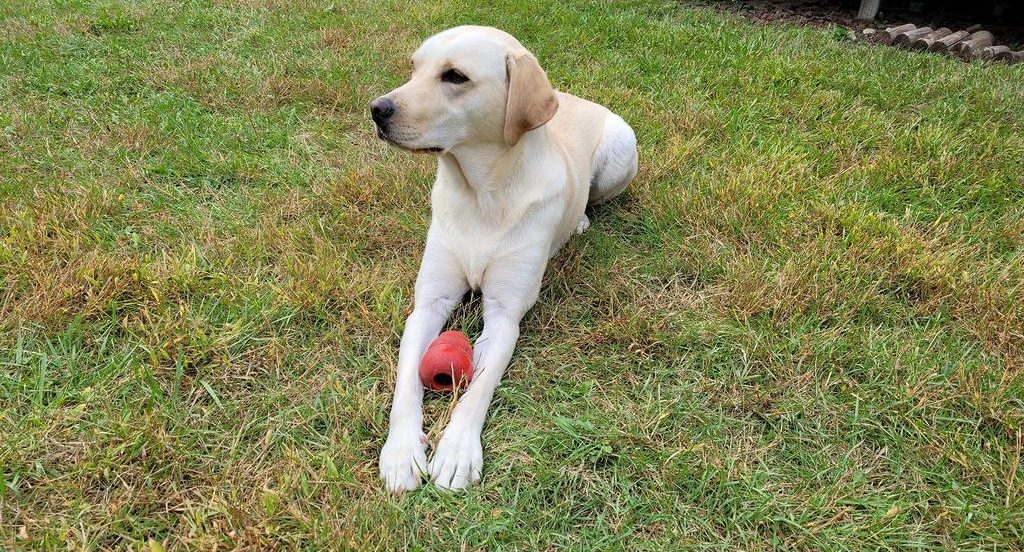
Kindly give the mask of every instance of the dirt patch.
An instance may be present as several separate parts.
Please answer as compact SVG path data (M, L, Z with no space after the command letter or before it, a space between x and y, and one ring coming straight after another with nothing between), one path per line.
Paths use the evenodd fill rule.
M882 0L879 14L874 22L859 21L856 17L860 0L705 0L703 4L725 11L736 13L754 22L766 24L779 22L818 27L837 25L850 29L859 30L866 27L883 28L887 26L909 23L936 28L945 26L956 31L979 23L994 34L998 43L1011 45L1018 49L1024 46L1024 3L992 0L980 0L970 3L950 0L930 1Z

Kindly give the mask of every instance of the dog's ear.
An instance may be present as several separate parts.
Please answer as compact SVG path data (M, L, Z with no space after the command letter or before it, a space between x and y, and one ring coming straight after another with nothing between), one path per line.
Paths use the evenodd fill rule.
M528 53L506 55L506 66L508 77L508 91L504 132L505 142L510 146L516 144L524 133L548 122L554 115L558 108L558 99L545 73L534 56Z

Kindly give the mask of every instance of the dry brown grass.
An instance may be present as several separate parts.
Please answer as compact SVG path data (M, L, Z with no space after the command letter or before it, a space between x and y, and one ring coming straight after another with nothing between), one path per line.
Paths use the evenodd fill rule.
M719 14L667 4L515 2L478 6L458 3L277 1L37 3L18 0L0 8L0 167L0 545L13 549L153 549L150 539L169 549L618 549L1013 549L1022 536L1022 227L1020 79L1011 67L956 63L894 50L852 47L830 31L750 26ZM484 484L464 495L444 495L429 485L404 498L387 497L377 480L375 461L385 430L398 342L429 217L432 158L394 152L376 140L364 113L367 100L403 81L409 54L427 33L466 21L498 24L535 49L558 87L609 105L634 125L641 140L641 171L627 194L591 212L593 227L556 256L493 407L485 439ZM425 431L435 440L450 415L454 398L427 395ZM450 324L476 337L481 325L478 296L457 310Z

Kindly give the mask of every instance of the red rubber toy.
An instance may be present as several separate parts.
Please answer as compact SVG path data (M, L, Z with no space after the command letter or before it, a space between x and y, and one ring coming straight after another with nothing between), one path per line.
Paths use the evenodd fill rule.
M472 359L472 348L468 339L464 334L458 331L448 331L443 333L431 342L422 358L419 369L420 378L426 388L437 391L448 390L468 384L472 379L473 374Z

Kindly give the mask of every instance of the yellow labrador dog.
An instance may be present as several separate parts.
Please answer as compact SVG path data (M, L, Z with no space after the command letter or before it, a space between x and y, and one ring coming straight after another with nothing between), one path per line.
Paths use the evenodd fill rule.
M513 37L497 28L461 25L428 38L412 56L413 72L409 82L370 103L370 110L380 138L404 150L435 154L439 161L432 193L432 217L415 289L414 308L406 323L401 341L388 438L381 451L380 475L392 493L415 489L426 474L440 487L461 489L480 480L482 464L481 432L492 396L510 360L519 334L520 320L537 299L548 259L575 233L581 233L590 225L584 207L618 195L637 173L636 137L628 124L605 107L553 89L536 58ZM422 388L417 367L427 346L439 333L453 309L469 289L482 292L484 329L474 348L474 378L457 405L429 464L422 429Z

